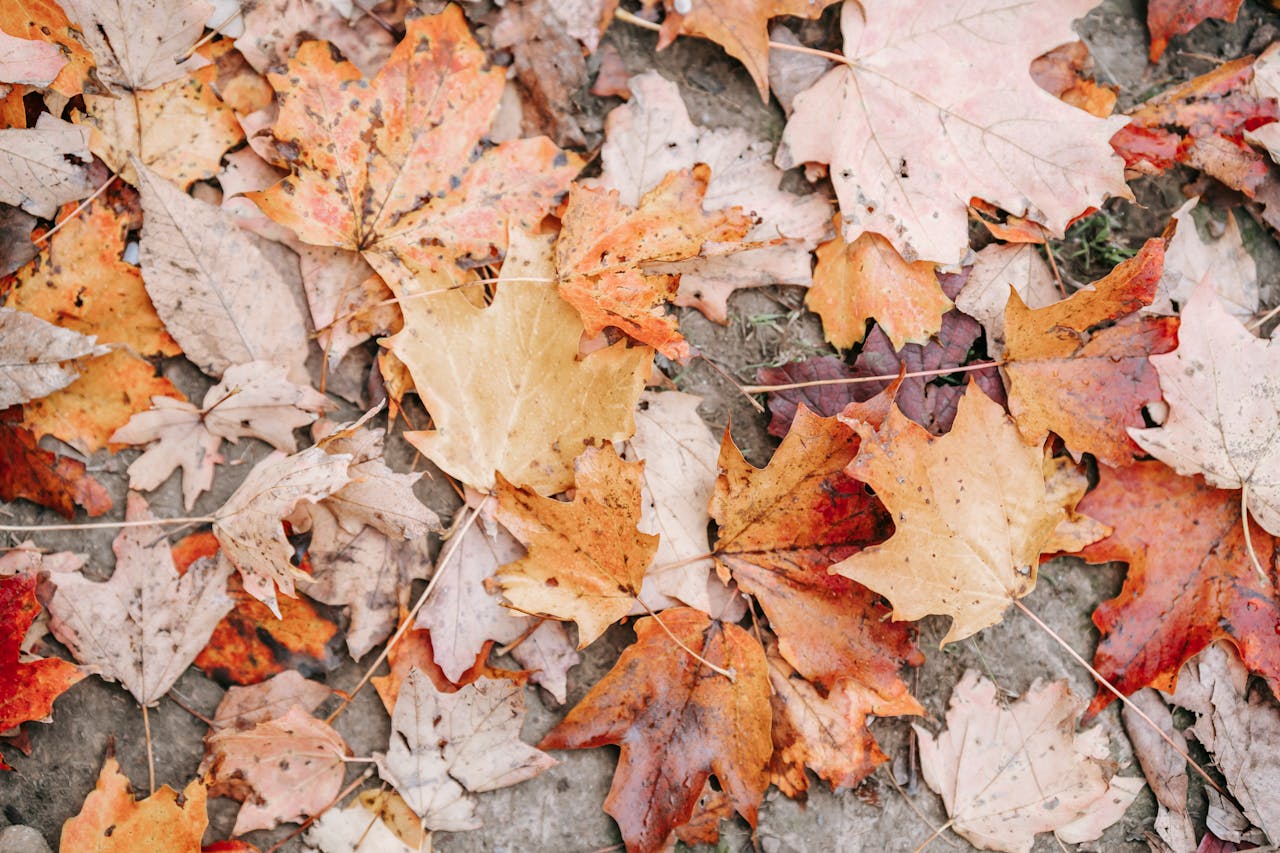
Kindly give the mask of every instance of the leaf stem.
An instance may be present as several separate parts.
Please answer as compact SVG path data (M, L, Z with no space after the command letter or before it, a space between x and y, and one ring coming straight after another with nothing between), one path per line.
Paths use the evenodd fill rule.
M414 623L417 614L425 604L439 581L444 574L450 560L466 532L472 525L491 497L486 496L469 514L455 531L451 534L447 545L438 562L438 567L420 597L402 621L396 632L387 642L382 651L368 668L360 680L338 707L324 721L331 725L348 707L397 643L401 640Z
M654 611L642 600L637 595L635 599L647 613L662 629L675 644L693 658L713 671L727 678L731 683L736 681L736 671L732 668L724 668L712 663L691 648L675 635L655 611Z
M118 178L118 174L114 174L95 190L93 194L78 204L65 218L58 222L49 230L33 241L34 245L38 246L47 241L65 225L76 218L83 210L106 191Z
M1264 584L1271 584L1270 579L1260 563L1253 546L1249 527L1248 502L1249 485L1246 481L1242 484L1241 497L1241 521L1243 528L1246 549L1254 567Z
M803 382L772 385L760 385L742 386L742 390L752 394L799 389L819 386L853 384L892 380L902 378L936 376L977 371L993 367L1003 366L1006 362L1002 360L997 360L954 367L863 377L854 377L842 379L816 380Z
M149 787L150 795L154 795L155 791L155 773L153 747L153 743L149 718L148 707L144 704L140 704L144 726L144 730L148 769L149 779Z
M1188 753L1176 744L1170 736L1135 703L1086 661L1059 635L1018 599L1013 599L1012 603L1064 649L1073 658L1121 702L1141 719L1203 778L1209 786L1225 797L1228 795L1200 764L1195 761Z
M0 532L29 532L110 529L136 527L213 523L218 519L210 515L202 517L185 517L165 519L151 519L36 525L0 525Z
M267 849L264 853L274 853L291 840L308 829L313 823L326 813L329 809L349 796L357 787L365 782L373 773L375 768L369 767L359 776L336 795L334 799L304 821L294 830Z

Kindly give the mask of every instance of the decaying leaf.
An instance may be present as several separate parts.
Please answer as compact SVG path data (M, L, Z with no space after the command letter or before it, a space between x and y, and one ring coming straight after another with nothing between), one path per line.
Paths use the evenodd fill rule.
M16 83L44 87L49 85L58 75L66 63L59 49L51 43L39 40L16 38L0 30L0 83Z
M361 793L353 803L341 809L331 808L318 818L303 835L307 853L359 853L373 851L380 853L418 853L425 845L425 835L418 818L399 796L392 791L367 790Z
M1013 290L1005 313L1006 355L1004 369L1009 385L1009 410L1026 440L1042 442L1049 430L1059 434L1072 453L1090 452L1109 466L1128 465L1140 454L1129 433L1144 423L1143 406L1160 399L1160 385L1147 356L1172 350L1179 336L1177 319L1137 316L1136 312L1150 303L1161 279L1164 249L1160 240L1153 239L1133 258L1120 264L1089 291L1080 291L1067 299L1041 309L1029 310Z
M750 0L744 4L724 0L709 0L699 3L682 4L676 0L664 0L663 4L666 11L660 36L659 48L669 45L679 34L699 35L720 44L727 53L741 61L756 84L762 98L767 100L769 93L769 74L768 23L771 18L779 16L797 16L816 18L836 0ZM657 5L658 0L645 0L645 6Z
M1005 708L998 703L996 685L970 669L953 691L946 717L947 729L935 736L917 724L924 781L942 796L954 830L980 848L1015 853L1030 853L1037 833L1053 831L1063 843L1091 841L1121 817L1143 787L1142 779L1116 777L1106 733L1099 726L1076 735L1075 728L1084 703L1071 694L1066 680L1048 683L1037 682L1016 702Z
M167 541L145 527L128 527L112 543L117 565L110 579L100 584L77 573L59 573L51 577L55 590L48 602L51 631L89 671L121 683L142 706L154 706L202 650L217 623L234 605L226 590L229 569L211 560L199 562L179 578ZM140 521L154 519L143 497L130 492L125 520Z
M980 322L986 331L988 354L994 358L1002 355L1005 337L1004 326L1005 311L1012 288L1028 308L1039 309L1057 302L1062 296L1056 287L1051 270L1035 245L1027 243L1001 244L992 243L978 251L964 286L955 298L956 308Z
M87 167L91 161L88 131L46 114L41 116L34 128L0 129L0 203L16 206L40 218L52 218L59 205L80 199L90 194L93 189L88 180Z
M1151 357L1170 413L1162 426L1148 429L1129 428L1130 435L1145 450L1186 476L1201 474L1210 485L1225 489L1247 488L1246 499L1250 513L1269 532L1280 534L1280 447L1269 439L1280 426L1280 388L1274 379L1280 362L1280 343L1258 339L1220 304L1210 280L1199 284L1183 312L1176 350Z
M259 438L288 453L297 450L293 431L309 424L330 405L325 397L309 387L289 383L285 367L263 362L251 362L230 367L219 382L206 393L203 408L166 397L153 398L153 409L136 415L112 435L111 442L135 445L152 444L129 468L130 488L152 491L162 483L180 466L183 471L183 496L188 511L198 496L212 485L215 465L223 460L218 451L224 438L233 442L244 437Z
M832 569L886 596L893 605L892 618L914 620L933 613L952 615L952 624L942 644L962 639L999 621L1009 604L1033 590L1041 550L1066 514L1046 496L1041 445L1027 446L1002 408L971 384L960 402L954 426L945 436L935 437L894 408L878 430L854 421L862 445L847 469L849 476L868 484L889 510L896 528L893 538L848 557Z
M202 36L203 24L214 7L202 0L61 0L71 19L78 25L87 45L97 61L98 79L110 89L125 92L153 89L168 81L178 79L201 63L196 59L178 60Z
M0 416L0 458L3 462L4 476L0 476L0 499L7 502L23 498L55 510L67 518L73 518L78 505L91 517L102 515L112 507L111 495L104 486L87 473L85 463L41 449L32 433L7 421L6 417Z
M678 261L699 256L705 244L739 241L753 224L751 218L736 208L703 213L703 200L711 173L704 163L691 169L671 172L655 187L643 195L634 209L629 209L619 201L618 193L574 184L570 189L563 227L555 246L560 294L581 314L588 336L598 335L605 327L613 326L675 360L687 361L693 353L678 331L675 318L663 313L664 303L675 296L678 280L672 275L645 275L644 264Z
M1099 119L1064 103L1036 85L1029 72L1031 61L1048 50L1076 38L1070 23L1093 7L1096 0L1040 1L1012 7L996 1L965 6L871 2L844 5L841 20L848 65L838 65L797 98L777 159L784 169L809 161L830 164L848 242L869 231L887 238L907 261L960 262L967 250L967 205L974 196L1042 224L1059 236L1072 218L1110 195L1130 198L1120 160L1112 155L1108 141L1125 119Z
M262 73L287 61L304 42L311 40L323 40L331 43L364 74L371 77L377 73L390 55L394 45L394 38L381 23L368 15L353 21L342 15L336 4L327 0L243 0L243 33L236 38L235 46L253 68Z
M64 11L55 0L12 0L0 8L0 30L19 38L43 41L56 46L67 62L49 86L56 92L69 98L82 92L101 88L96 77L94 57L86 46L79 30L72 25Z
M241 731L233 727L213 731L206 739L207 754L200 771L207 775L210 793L216 796L226 796L243 801L232 834L239 835L258 829L269 829L283 822L296 821L318 812L333 800L341 788L349 750L343 738L327 724L309 715L295 705L282 715Z
M283 715L293 706L300 707L304 713L310 713L333 694L332 690L321 683L307 679L295 670L286 670L257 685L230 687L217 706L213 720L216 728L231 727L244 730Z
M147 168L140 167L138 176L145 218L140 247L143 280L159 315L188 358L209 375L220 376L231 366L252 361L265 361L287 366L294 381L306 381L305 363L308 347L302 314L290 289L265 256L227 213L189 196Z
M1152 63L1161 58L1171 38L1188 33L1204 20L1211 18L1234 22L1243 0L1150 0L1147 7L1147 24L1150 34L1149 58Z
M96 345L96 338L54 325L24 311L0 306L0 409L42 397L71 383L79 376L77 361L105 353L107 348Z
M415 668L409 672L396 702L388 753L375 755L381 776L391 783L429 829L455 831L480 827L473 802L465 793L489 791L515 784L536 776L556 763L554 759L520 740L519 732L524 716L523 685L504 679L481 678L452 693L437 692L428 678Z
M640 593L643 577L658 547L658 537L638 531L641 510L640 476L644 464L624 462L613 449L587 448L575 463L575 496L572 502L563 502L518 489L500 477L497 488L498 501L497 518L528 550L526 556L501 568L496 576L504 595L523 612L574 621L578 626L580 650L593 641L612 624L629 612Z
M651 616L636 622L637 643L627 648L612 669L538 746L543 749L588 748L614 743L622 747L614 780L603 809L617 820L629 850L651 853L660 849L673 830L689 821L710 774L714 774L734 808L754 827L759 804L768 784L766 767L771 753L769 691L765 654L758 642L739 626L715 621L690 607L665 610L660 617L666 628L705 660L735 672L733 681L711 671L674 643Z
M1189 200L1172 215L1177 228L1166 249L1163 273L1153 302L1145 311L1150 313L1173 314L1188 302L1196 285L1207 276L1211 277L1219 298L1230 313L1245 322L1251 320L1257 311L1259 303L1259 284L1256 264L1245 248L1240 230L1233 215L1229 210L1221 235L1207 241L1202 236L1192 215L1199 202L1199 198Z
M35 574L25 573L6 577L0 576L0 731L9 731L25 722L44 719L51 714L53 701L85 675L71 663L57 658L21 659L20 648L27 632L41 609L36 597L37 578ZM0 756L0 770L9 768Z
M94 789L86 798L79 813L62 824L61 850L91 853L133 853L144 850L199 850L208 821L206 809L207 789L202 779L193 779L180 794L165 784L144 800L136 801L130 781L121 771L113 752L109 750Z
M352 63L338 60L328 44L307 41L295 53L284 73L268 75L280 98L280 113L272 133L290 151L294 173L269 190L250 195L269 216L293 230L303 242L361 252L399 296L419 288L414 272L447 269L461 256L488 258L505 248L507 226L535 226L581 166L578 157L561 151L545 138L514 140L482 152L473 163L472 154L494 115L503 87L503 70L492 66L470 34L460 8L450 5L441 14L413 19L387 63L371 82ZM340 187L331 177L339 173L345 176Z
M1239 492L1213 489L1200 478L1182 477L1160 462L1149 461L1103 472L1097 488L1081 500L1078 512L1114 528L1112 535L1082 550L1081 556L1092 564L1120 560L1130 563L1125 585L1118 596L1097 606L1092 616L1102 635L1093 660L1096 669L1126 695L1148 685L1171 692L1180 667L1215 640L1229 640L1239 649L1247 667L1262 676L1280 695L1280 651L1277 647L1275 626L1280 623L1280 603L1277 599L1276 543L1272 536L1255 526L1251 536L1253 549L1269 574L1269 582L1260 578L1247 553L1241 519ZM1109 691L1099 690L1090 709L1094 714L1114 699Z
M403 302L405 329L390 340L391 351L408 366L419 394L433 418L434 430L405 433L407 438L441 468L471 486L492 490L497 471L509 482L549 495L563 490L573 483L573 460L591 442L626 440L634 431L633 411L654 353L646 347L629 348L621 342L579 359L579 342L584 328L577 314L549 284L521 283L520 278L555 280L550 243L514 231L496 296L487 308L475 307L461 291Z
M710 248L697 258L651 266L650 272L680 275L676 304L694 306L715 322L728 322L728 298L736 289L776 283L806 285L811 281L810 251L829 234L830 201L821 194L801 196L779 188L783 173L771 163L772 146L740 129L706 128L693 125L677 84L652 71L631 78L632 101L612 111L606 119L606 141L600 153L604 171L597 181L601 187L618 191L621 203L634 206L669 173L705 163L712 169L702 207L712 211L737 206L753 214L754 224L740 242Z

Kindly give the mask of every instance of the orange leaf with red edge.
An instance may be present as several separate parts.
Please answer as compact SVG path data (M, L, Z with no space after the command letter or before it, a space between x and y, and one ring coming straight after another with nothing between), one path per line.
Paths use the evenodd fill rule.
M23 498L55 510L67 518L74 517L76 505L82 507L89 516L100 516L112 507L109 491L87 473L84 463L41 449L34 434L0 417L0 459L3 463L0 479L0 499L7 502Z
M709 776L714 774L736 811L755 827L758 807L768 783L766 767L771 752L769 690L764 651L752 636L736 625L718 622L689 607L665 610L660 617L668 630L709 663L734 670L733 681L713 672L676 645L652 616L636 622L637 642L625 650L613 668L539 745L541 749L589 748L613 743L621 747L617 770L604 809L618 822L629 851L643 853L659 850L673 830L690 821Z
M10 730L24 722L43 719L51 714L53 700L85 676L76 666L67 661L55 658L45 658L24 662L20 660L19 650L27 631L41 609L35 595L37 577L31 574L20 574L0 580L0 732ZM1 757L0 769L9 769Z
M1160 239L1149 240L1137 256L1120 264L1090 291L1083 291L1043 309L1028 309L1016 291L1011 290L1005 316L1006 354L1004 368L1008 381L1009 410L1028 442L1041 442L1049 430L1058 434L1073 453L1090 452L1109 466L1127 465L1143 453L1125 429L1145 426L1142 408L1162 396L1157 375L1147 356L1170 351L1177 345L1178 318L1137 316L1136 312L1152 301L1163 270L1164 244Z
M199 848L208 821L206 809L207 789L201 779L192 780L180 794L165 784L147 798L137 802L128 778L122 774L110 746L95 788L85 800L80 812L65 822L62 829L60 850L78 853L188 853Z
M337 625L325 616L304 596L278 598L282 618L277 619L266 606L244 590L239 573L231 575L227 591L236 602L234 609L216 626L208 644L195 659L194 664L212 678L222 684L256 684L279 672L294 668L308 677L334 669L340 661L339 650L341 639ZM218 542L210 531L185 536L171 548L179 573L201 557L217 555Z
M486 642L473 665L462 673L456 682L450 680L435 660L430 631L423 629L411 629L404 634L399 642L391 648L387 656L389 671L387 675L374 677L370 680L388 713L393 713L401 685L413 667L419 669L439 691L450 693L480 678L508 679L522 685L528 680L529 672L498 669L487 664L493 642Z
M754 222L738 207L707 213L701 209L711 172L705 164L696 164L692 170L672 171L631 210L620 202L618 192L575 184L571 188L562 230L555 246L560 294L579 311L588 335L594 336L611 325L675 360L686 360L694 354L678 330L675 318L662 312L662 307L676 295L679 281L676 275L645 274L644 263L679 261L699 256L705 243L738 241L745 237Z
M1114 528L1112 535L1078 552L1089 563L1129 562L1128 574L1120 595L1096 607L1092 618L1102 635L1094 657L1094 667L1126 695L1149 685L1172 693L1180 666L1216 640L1227 639L1239 650L1247 668L1265 678L1275 695L1280 696L1280 646L1277 642L1280 608L1276 539L1251 522L1251 545L1268 574L1267 582L1260 578L1247 553L1240 512L1240 492L1210 488L1201 477L1182 477L1161 462L1143 461L1122 469L1103 471L1098 487L1080 502L1078 511ZM1096 714L1115 698L1109 691L1099 690L1089 709Z
M505 596L522 612L576 622L581 649L596 639L612 624L629 613L641 591L642 579L657 549L658 537L640 532L642 462L624 462L611 446L604 449L589 447L575 460L575 497L570 503L542 497L529 489L517 489L499 475L497 520L528 549L525 557L501 567L495 576Z
M836 417L820 418L801 406L789 432L766 469L757 469L747 463L726 430L719 459L720 472L710 510L720 529L714 552L722 575L731 575L742 590L758 599L780 641L781 654L808 679L830 691L842 678L854 678L887 696L907 692L897 675L904 663L920 664L924 660L912 642L909 626L886 621L887 610L866 587L828 571L830 567L866 547L885 541L893 532L893 521L881 502L844 471L859 449L859 436ZM851 405L852 411L866 411L891 399L883 396L875 402Z
M1147 24L1150 34L1149 59L1154 63L1161 58L1171 38L1188 33L1204 20L1214 18L1234 23L1243 0L1149 0L1147 7Z
M469 31L459 6L449 6L440 14L408 21L406 34L378 75L370 82L326 42L304 42L283 72L268 75L281 104L273 132L282 149L292 153L293 174L265 191L249 194L270 217L294 230L303 242L360 251L396 292L415 287L413 271L448 269L459 258L494 259L505 250L508 224L530 229L542 219L579 169L582 161L545 138L513 140L486 150L477 148L496 112L504 85L504 71L490 62Z

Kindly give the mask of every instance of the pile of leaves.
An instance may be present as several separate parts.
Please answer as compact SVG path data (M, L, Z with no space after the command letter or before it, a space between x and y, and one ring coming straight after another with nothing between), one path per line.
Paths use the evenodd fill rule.
M53 522L0 525L0 724L9 763L33 775L23 723L60 718L56 698L88 675L120 683L147 716L192 665L229 687L212 717L196 777L138 797L112 754L59 840L62 850L257 850L240 836L296 822L307 850L413 850L480 825L474 794L520 783L555 765L554 751L619 745L617 771L604 806L632 852L711 842L735 813L753 827L767 788L801 800L814 780L852 789L887 762L870 720L913 715L923 780L943 799L951 829L981 849L1029 851L1038 832L1072 843L1095 840L1126 813L1145 781L1118 766L1105 729L1079 727L1121 695L1133 744L1161 810L1150 837L1162 849L1279 843L1280 522L1280 354L1266 337L1257 270L1231 215L1208 237L1194 198L1130 257L1087 287L1061 277L1049 244L1110 200L1132 198L1127 181L1177 168L1200 171L1202 187L1279 228L1280 47L1228 63L1119 115L1070 28L1096 1L952 4L940 0L752 3L728 14L716 3L510 0L499 9L390 1L374 10L336 0L7 0L0 18L0 497L117 529L114 567L40 547ZM1092 702L1058 682L1038 682L1014 702L976 671L955 683L945 720L927 720L908 673L923 662L915 622L948 616L944 645L975 635L1015 609L1052 632L1024 603L1045 560L1060 554L1129 565L1120 596L1097 605ZM737 289L800 286L835 354L760 371L777 445L766 467L753 467L728 431L717 442L678 377L704 355L681 332L691 309L724 324ZM610 25L716 41L788 115L780 142L694 121L675 82L652 70L631 74L600 40ZM520 737L532 685L564 702L581 651L622 622L635 640L536 747ZM391 719L386 749L357 757L332 724L369 682ZM1240 3L1151 2L1152 59L1206 15L1233 18ZM423 471L394 471L384 448L401 435L458 495L444 520L421 501ZM129 493L118 507L92 467L127 447ZM245 439L272 446L227 492L229 447ZM342 695L324 683L342 645L368 676ZM209 797L241 801L230 839L207 837ZM1192 764L1170 706L1188 709L1214 775ZM599 133L576 99L587 84L616 101ZM1192 772L1207 773L1207 831L1187 797ZM185 512L146 499L179 472Z

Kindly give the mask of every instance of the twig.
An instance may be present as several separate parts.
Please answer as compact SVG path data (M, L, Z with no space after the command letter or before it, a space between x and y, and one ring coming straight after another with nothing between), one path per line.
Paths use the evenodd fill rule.
M220 34L224 28L243 13L243 6L236 9L206 35L201 38L182 54L175 58L175 65L183 62L191 56L194 52Z
M73 220L88 206L110 187L118 178L118 174L114 174L91 195L74 208L64 219L57 223L49 230L33 241L33 245L39 246L50 239L53 235L69 222Z
M1101 684L1129 709L1145 722L1181 757L1216 791L1224 796L1228 796L1219 784L1183 749L1176 744L1169 735L1138 706L1095 669L1059 635L1018 599L1012 599L1012 603L1017 607L1054 640Z
M211 515L203 517L186 517L166 519L150 519L40 525L0 525L0 532L32 532L105 529L210 523L219 520Z
M195 710L191 707L183 700L178 697L175 691L171 689L166 695L175 705L211 728L217 727L215 721Z
M1060 293L1064 300L1068 296L1064 282L1059 270L1054 253L1051 246L1046 243L1044 247L1050 268L1055 280Z
M676 636L657 614L642 600L637 595L635 599L647 613L662 629L675 644L693 658L713 671L727 678L731 683L736 681L736 671L731 667L727 669L712 663L692 649Z
M799 389L810 387L833 385L854 384L892 380L900 378L935 376L971 372L1004 365L1005 361L999 360L946 368L862 377L810 381L775 385L763 385L741 386L742 390L752 394Z
M344 712L396 645L413 625L417 614L425 604L445 571L453 554L467 531L472 525L491 497L486 497L470 513L458 528L451 535L449 541L438 562L439 567L428 583L426 588L402 622L394 635L389 639L381 652L368 668L358 683L341 703L326 719L326 723L331 724Z
M1253 546L1249 526L1248 505L1247 501L1249 490L1249 485L1246 481L1242 484L1241 497L1241 521L1243 528L1246 549L1254 567L1264 584L1270 584L1270 579L1260 563Z
M921 853L934 839L942 836L942 834L954 824L954 818L934 830L934 832L919 845L915 849L912 853Z
M1278 314L1280 314L1280 305L1271 309L1265 314L1258 318L1246 324L1246 328L1251 331L1255 331Z
M547 617L538 617L536 621L531 625L521 634L511 642L494 650L499 656L506 655L518 647L524 642L547 621Z
M707 356L703 352L697 355L716 372L737 389L748 401L755 410L759 413L764 413L764 406L750 395L757 392L750 389L754 386L744 386Z
M934 827L931 821L920 809L893 776L893 772L886 767L884 775L918 818L934 832L926 843L939 836L950 847L956 847L950 839L945 838L942 834L951 825L949 823L939 828Z
M141 704L142 717L144 725L144 730L148 769L150 794L154 796L155 790L155 775L153 745L148 709L145 704Z

